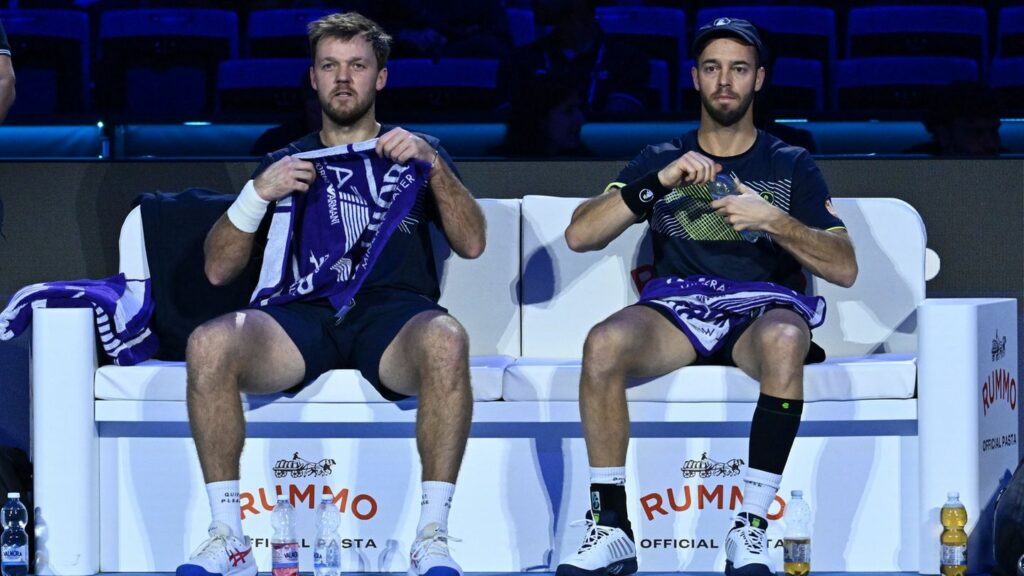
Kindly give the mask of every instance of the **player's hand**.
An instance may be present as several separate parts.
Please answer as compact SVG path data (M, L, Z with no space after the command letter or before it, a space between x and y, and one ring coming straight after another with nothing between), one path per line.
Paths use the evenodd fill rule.
M751 230L764 230L772 220L783 214L779 209L771 204L737 178L733 178L739 194L727 196L711 202L710 206L736 231Z
M402 128L394 128L379 138L376 148L378 154L400 164L404 164L412 159L417 159L428 163L432 162L436 150L422 138Z
M673 188L681 185L700 184L713 180L722 169L720 165L709 158L695 151L689 151L659 171L658 176L662 185L668 188Z
M298 159L289 155L283 157L266 168L254 181L254 186L258 195L263 199L269 201L275 201L296 191L305 193L315 178L315 169L313 164L309 161Z

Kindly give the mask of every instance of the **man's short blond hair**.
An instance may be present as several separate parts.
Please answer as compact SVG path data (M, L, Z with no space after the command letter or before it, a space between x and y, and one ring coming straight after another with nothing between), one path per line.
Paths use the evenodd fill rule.
M310 48L310 53L315 65L316 48L320 40L326 37L331 37L346 41L358 36L364 37L371 45L377 60L378 70L386 67L392 43L392 37L385 32L376 22L356 12L330 14L310 23L307 28Z

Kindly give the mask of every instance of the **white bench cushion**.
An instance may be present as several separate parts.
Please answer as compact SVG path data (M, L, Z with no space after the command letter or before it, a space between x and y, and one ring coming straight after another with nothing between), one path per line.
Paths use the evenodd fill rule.
M186 371L184 362L171 362L151 360L138 365L125 367L109 365L99 368L96 373L95 392L97 398L103 400L186 401ZM363 403L381 403L388 402L376 389L355 370L333 370L322 375L294 397L274 395L274 402ZM492 401L501 399L502 380L505 369L513 360L510 356L476 356L469 359L474 401Z
M821 364L810 365L805 368L805 401L885 399L912 398L915 392L916 362L914 356L903 354L878 354L867 357L850 357L830 359ZM657 378L632 382L627 389L627 400L665 402L756 402L759 394L758 383L741 372L738 368L714 366L691 366ZM503 394L505 401L578 401L578 386L581 369L579 359L555 360L540 360L520 359L507 369Z

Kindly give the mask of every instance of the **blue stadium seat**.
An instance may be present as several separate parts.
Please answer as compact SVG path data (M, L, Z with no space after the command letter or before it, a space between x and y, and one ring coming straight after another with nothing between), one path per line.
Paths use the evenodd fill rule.
M598 6L595 15L607 36L622 38L638 48L643 50L653 59L665 61L668 67L672 101L677 101L676 96L685 71L681 69L687 53L686 38L685 15L683 10L671 8L642 6Z
M103 109L115 115L126 114L137 119L194 119L211 111L214 99L216 70L220 61L238 56L237 18L234 12L202 9L143 9L139 10L113 10L102 14L100 28Z
M1024 111L1024 56L1009 58L998 58L994 59L991 66L990 85L995 91L1001 95L1003 106L1019 114Z
M389 116L399 111L406 115L439 113L454 114L465 112L490 112L496 109L498 102L496 91L498 61L494 59L472 59L448 58L436 62L428 59L391 59L388 64L388 78L386 87L379 95L379 107Z
M297 8L293 9L281 9L259 10L251 12L248 20L247 43L249 56L261 58L310 58L307 30L307 26L310 22L337 11L325 8Z
M857 110L920 110L927 106L935 91L954 81L979 81L979 69L977 63L973 59L948 57L874 57L840 60L837 67L836 86L837 109L844 111Z
M89 23L86 13L68 10L2 10L0 14L14 57L19 96L11 111L11 118L47 116L58 114L80 114L90 109L90 72Z
M775 61L767 91L770 109L774 112L815 112L824 110L825 93L822 63L817 60L793 58L779 58Z
M1002 58L1024 56L1024 6L1003 8L999 13L996 49L996 57Z
M309 79L310 60L306 58L269 58L265 59L244 59L228 60L220 63L217 78L218 112L234 115L265 115L296 114L301 112L303 104L303 90L312 90Z
M506 10L510 31L514 45L518 47L534 42L537 38L537 33L533 9L517 8L506 8Z
M971 58L984 68L988 62L988 22L985 9L980 7L960 6L898 6L868 7L851 9L848 15L846 45L846 57L853 58L884 56L939 56Z

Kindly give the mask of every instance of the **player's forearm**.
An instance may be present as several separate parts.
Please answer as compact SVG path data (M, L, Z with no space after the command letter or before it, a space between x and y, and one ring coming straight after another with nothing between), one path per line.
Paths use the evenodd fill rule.
M0 124L4 121L9 110L16 98L15 81L13 75L9 76L4 76L0 77Z
M454 174L444 161L439 161L430 178L430 183L438 208L443 230L454 252L461 257L471 259L479 257L484 251L486 244L486 222L481 208L470 192Z
M765 227L765 231L771 233L774 240L797 259L797 261L815 275L840 286L849 287L853 285L859 271L853 246L845 231L828 231L810 228L788 215L784 215Z
M211 284L218 286L226 285L235 279L248 263L251 255L255 234L244 232L235 227L226 214L220 217L207 236L204 243L204 271Z
M638 215L631 211L623 201L618 187L612 187L603 194L585 201L577 207L565 232L565 238L571 250L578 252L585 252L603 249L609 243L623 233L628 227L637 222Z

